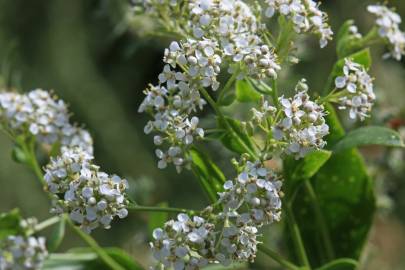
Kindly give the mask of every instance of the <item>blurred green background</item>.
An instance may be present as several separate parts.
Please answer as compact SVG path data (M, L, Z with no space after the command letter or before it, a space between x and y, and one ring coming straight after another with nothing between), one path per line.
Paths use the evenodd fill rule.
M90 131L95 141L95 154L97 162L106 172L116 173L129 179L131 186L130 194L139 204L152 205L165 201L174 207L203 208L207 201L194 178L188 171L178 175L172 168L161 171L157 169L152 138L142 133L148 116L136 113L143 96L142 91L149 82L155 83L162 66L163 49L171 40L147 37L143 35L148 22L134 23L128 1L110 0L67 1L59 0L0 0L0 74L2 87L27 91L34 88L53 89L56 94L70 104L74 120L85 125ZM405 168L403 151L378 148L366 148L363 152L375 179L379 200L379 209L366 251L363 257L363 269L405 269L405 259L403 255L405 248ZM10 159L12 144L6 137L0 133L0 212L19 207L25 216L35 216L41 219L48 217L48 200L30 172ZM372 73L377 78L375 83L378 103L369 122L375 124L390 125L396 128L403 126L402 133L405 138L405 98L405 65L391 60L385 61L380 60L383 48L376 48ZM316 38L310 37L301 40L298 54L301 60L300 64L282 74L282 85L287 88L303 77L307 78L312 89L321 89L335 59L334 46L330 45L325 50L319 50ZM148 214L131 214L126 220L116 222L109 231L97 230L94 237L104 246L119 246L124 248L145 265L149 265L148 240ZM363 34L373 24L373 17L365 12L366 6L373 2L356 0L323 1L322 9L328 12L334 32L346 19L354 18ZM229 152L215 150L215 159L222 168L229 167ZM275 247L281 243L278 235L280 228L276 225L269 229L269 240ZM82 244L79 239L69 233L61 250ZM405 18L405 1L389 1L397 7L400 14ZM268 269L268 262L259 258L258 264L251 267ZM213 154L216 144L206 146ZM230 171L226 171L228 177L232 176ZM346 123L348 128L354 123Z

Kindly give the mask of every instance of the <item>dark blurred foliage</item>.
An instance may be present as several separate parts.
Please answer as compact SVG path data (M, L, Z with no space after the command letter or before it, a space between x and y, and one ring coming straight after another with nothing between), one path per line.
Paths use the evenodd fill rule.
M139 203L152 205L166 200L171 206L183 206L198 209L204 206L207 202L194 177L188 171L178 175L173 169L157 170L152 137L144 135L143 128L148 116L136 113L143 96L141 91L150 83L155 83L162 66L161 57L169 39L157 39L140 35L142 26L132 24L128 2L123 0L93 0L83 1L41 0L30 1L16 0L0 0L0 75L3 88L14 88L20 91L27 91L34 88L53 89L54 93L69 103L75 121L82 123L90 130L95 140L95 154L97 162L105 171L122 175L130 180L132 197ZM26 216L35 216L40 219L48 217L48 202L40 187L28 170L10 160L11 144L5 136L0 135L0 212L19 207ZM391 60L384 62L380 59L382 48L374 49L375 64L371 73L377 77L377 93L380 103L370 123L386 124L394 117L405 117L401 112L405 107L404 97L405 67ZM376 177L377 181L387 181L389 186L382 184L382 193L392 201L394 214L390 213L388 218L377 219L371 242L377 251L383 250L382 254L374 254L377 268L368 263L365 269L399 269L398 258L393 258L390 243L379 243L380 230L390 232L392 224L398 224L394 235L387 236L395 239L395 235L404 235L404 229L398 220L405 221L403 207L405 203L403 173L387 174L382 177ZM282 89L291 88L299 78L306 77L314 92L320 92L335 60L334 45L320 51L316 38L308 37L299 41L301 49L297 52L302 62L283 74ZM94 234L103 246L116 245L126 248L145 261L148 219L146 214L131 214L126 220L115 223L109 231L99 230ZM322 7L330 16L330 21L335 32L346 19L354 18L361 32L368 30L374 19L365 12L366 7L371 1L349 0L323 1ZM212 144L206 147L221 167L230 167L229 154ZM367 160L379 170L381 166L386 167L381 149L365 153ZM400 14L405 18L405 1L389 1L397 7ZM80 241L69 234L64 249L77 245ZM279 227L270 229L269 241L276 237ZM405 244L403 240L398 246L403 250ZM229 112L237 114L230 107ZM225 171L230 178L231 171Z

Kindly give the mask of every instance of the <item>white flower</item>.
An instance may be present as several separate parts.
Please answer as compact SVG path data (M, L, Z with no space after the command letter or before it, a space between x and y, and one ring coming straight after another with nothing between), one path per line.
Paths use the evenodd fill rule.
M210 262L214 262L214 255L215 242L214 225L208 222L203 218L196 216L192 218L185 214L179 214L176 220L171 220L165 223L164 228L158 228L153 231L153 236L154 240L150 244L154 257L158 262L156 269L162 269L158 266L163 266L163 269L172 269L172 267L177 270L190 269L199 269Z
M282 119L273 127L273 138L287 144L281 148L285 153L293 155L296 159L304 157L309 152L313 150L322 148L327 144L322 138L329 133L329 128L324 119L325 114L323 106L311 101L307 93L308 86L306 85L305 80L302 80L297 84L296 91L300 91L293 97L288 99L283 97L279 98L279 102L282 107L281 109L283 113Z
M9 270L30 269L34 270L41 269L44 261L48 254L45 244L45 237L40 237L17 235L7 236L5 239L0 240L0 270Z
M383 5L370 5L366 8L370 13L374 14L377 18L375 22L378 27L378 33L381 37L385 39L389 46L390 53L385 56L391 56L395 59L399 61L405 53L405 34L399 27L401 20L400 15L395 12L391 9Z
M106 228L110 228L110 223L114 217L125 218L128 213L126 208L128 203L124 193L128 186L127 181L115 175L109 175L103 172L99 171L99 167L93 164L93 157L81 148L79 147L70 148L62 147L61 156L55 158L46 166L44 178L46 183L46 188L50 193L54 195L53 206L51 212L57 214L68 213L71 219L80 225L82 229L89 233L100 225Z
M0 93L0 121L17 134L24 133L29 133L36 137L36 140L40 143L51 145L59 141L61 145L70 146L79 146L90 153L93 153L93 142L91 136L86 130L72 125L69 121L69 113L66 105L63 101L51 96L48 92L40 89L36 89L25 94L20 94L12 92L8 92Z
M265 12L266 17L273 17L276 11L293 21L295 31L298 33L305 32L310 32L315 34L320 37L320 47L322 48L326 46L329 40L331 40L333 33L327 21L327 14L319 9L320 4L312 0L265 0L268 7Z
M363 66L345 57L345 64L343 68L343 75L336 77L335 82L336 89L342 89L344 95L338 99L341 106L337 107L341 110L349 109L349 118L354 119L359 118L362 122L367 117L372 108L376 97L373 90L373 79L367 72Z
M224 185L225 191L219 194L221 196L219 200L223 206L223 216L232 216L237 217L236 223L241 224L253 224L259 227L269 224L280 219L281 205L280 191L282 183L272 171L266 168L259 162L252 163L248 161L243 170L234 181L227 181Z

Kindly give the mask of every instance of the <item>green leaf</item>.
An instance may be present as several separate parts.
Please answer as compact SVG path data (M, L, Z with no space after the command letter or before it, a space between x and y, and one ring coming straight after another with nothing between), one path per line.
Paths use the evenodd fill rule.
M109 269L108 266L103 263L103 261L98 258L97 254L93 252L88 248L80 248L76 249L71 249L68 253L60 254L51 254L44 263L43 270L90 270ZM115 248L105 248L106 253L110 256L122 267L127 270L141 270L143 269L141 265L135 262L133 258L129 256L126 252L121 249Z
M302 159L298 161L292 158L285 159L285 166L287 170L286 174L288 175L288 178L297 179L302 179L300 178L308 179L312 177L325 163L330 157L332 153L331 151L323 150L317 150L319 151L314 151L308 154Z
M60 245L63 240L65 233L66 221L64 217L61 217L59 221L54 228L52 232L52 234L48 241L48 250L52 252L53 251L55 251Z
M358 262L352 259L348 258L342 258L335 260L328 263L319 268L315 269L318 270L353 270L357 269L358 263Z
M148 227L149 235L152 235L154 229L158 228L163 227L164 223L168 220L168 213L166 212L150 212L149 214ZM156 205L159 207L168 207L168 203L167 202L163 202Z
M333 153L329 159L310 180L318 201L321 213L333 247L335 258L351 258L357 260L367 239L368 232L371 226L375 209L375 196L372 182L368 175L363 159L356 149ZM318 267L329 261L317 225L313 224L317 219L309 194L306 189L299 189L292 206L297 223L300 229L306 251L312 265ZM330 134L328 138L328 148L332 148L345 135L332 107L327 105L328 112L327 122L330 127ZM287 232L286 238L290 237Z
M403 147L405 146L399 134L395 131L391 129L383 127L375 126L369 126L367 127L362 127L354 130L350 132L345 136L334 146L333 151L337 152L361 146L370 145L379 145L393 147Z
M319 170L327 161L331 156L332 152L325 150L317 150L319 151L314 151L308 154L304 158L300 160L296 160L291 157L286 158L283 162L284 174L286 181L284 190L288 197L293 194L299 184L302 180L306 180L310 178L316 174Z
M334 87L333 83L335 78L343 74L343 67L345 63L344 59L339 59L335 64L328 78L323 94L328 94ZM348 56L347 57L358 63L362 65L367 69L371 67L372 61L370 50L367 48L362 50Z
M10 235L15 235L23 233L23 231L20 226L20 223L22 219L20 213L18 209L14 209L8 213L4 213L0 214L0 240L1 240Z
M241 124L238 120L227 117L224 119L218 118L218 127L225 130L225 134L221 137L221 141L224 146L230 150L239 154L248 153L255 153L255 149L252 141L249 136L243 128ZM227 128L227 123L231 130L230 132Z
M223 184L226 180L222 172L208 156L201 151L196 148L191 148L190 152L192 160L192 167L193 171L199 179L200 182L210 201L215 202L217 199L217 193L223 190Z
M246 80L238 80L235 85L236 91L236 99L240 102L256 102L261 99L261 94L259 94L251 84Z

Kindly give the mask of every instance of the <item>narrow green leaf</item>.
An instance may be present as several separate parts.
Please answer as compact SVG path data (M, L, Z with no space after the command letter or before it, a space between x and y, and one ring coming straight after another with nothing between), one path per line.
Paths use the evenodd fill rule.
M350 132L345 136L334 146L333 151L337 152L361 146L370 145L379 145L393 147L403 147L405 146L399 134L395 131L391 129L383 127L375 126L369 126L367 127L362 127L354 130Z
M166 212L150 212L149 214L148 227L149 235L151 236L153 232L154 229L158 228L163 226L164 224L168 219L168 213ZM163 202L156 205L159 207L168 207L168 203L167 202Z
M353 270L357 269L358 263L358 262L352 259L348 258L339 258L341 259L337 259L326 264L321 267L316 269L317 270Z
M250 83L249 81L245 80L238 80L235 85L236 91L236 99L240 102L255 102L259 100L260 100L261 96Z
M215 202L217 199L217 192L222 192L223 184L226 180L222 172L208 156L201 151L196 148L192 148L190 152L192 160L192 167L194 172L199 179L200 182L210 201Z
M225 130L225 134L221 137L221 141L223 145L227 148L232 151L240 154L252 152L256 152L255 151L253 144L250 137L242 127L241 123L238 120L227 117L225 117L225 120L218 118L218 127ZM232 130L232 132L228 131L226 127L226 123L223 121L226 121Z
M52 234L48 241L48 250L52 252L53 251L57 250L63 240L65 233L66 222L65 218L62 217L53 229Z

